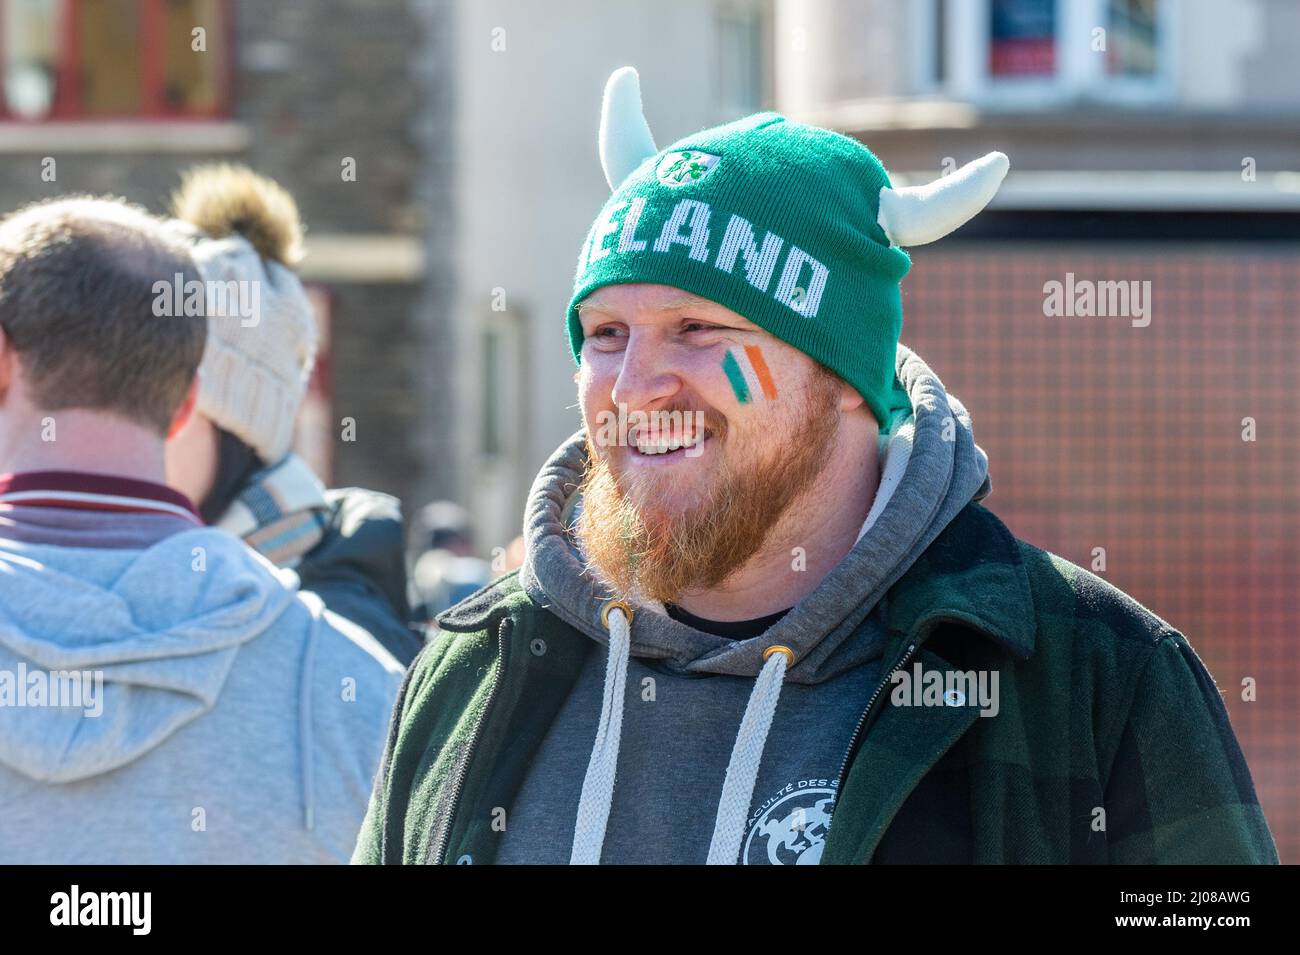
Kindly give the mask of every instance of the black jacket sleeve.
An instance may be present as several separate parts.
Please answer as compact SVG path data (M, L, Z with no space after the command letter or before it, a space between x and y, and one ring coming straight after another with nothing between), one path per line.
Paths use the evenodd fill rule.
M407 579L400 502L390 495L357 488L327 490L326 498L331 507L331 519L321 542L301 560L296 569L303 589L317 593L329 610L367 630L404 666L408 665L422 646L421 632L412 626L412 615L407 596Z

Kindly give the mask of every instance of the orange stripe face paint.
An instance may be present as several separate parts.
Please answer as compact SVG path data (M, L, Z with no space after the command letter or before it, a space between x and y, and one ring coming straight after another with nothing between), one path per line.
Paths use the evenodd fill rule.
M776 400L778 393L774 378L759 346L749 345L740 350L728 349L721 366L726 375L738 402L742 404L748 404L760 393L767 401Z
M778 394L777 389L769 368L766 363L760 347L756 345L747 345L744 349L765 396L769 400L775 400Z

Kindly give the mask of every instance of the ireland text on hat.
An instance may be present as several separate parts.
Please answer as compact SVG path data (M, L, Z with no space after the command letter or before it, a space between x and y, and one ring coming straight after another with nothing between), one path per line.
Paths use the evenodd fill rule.
M644 254L648 247L655 253L672 254L676 245L685 248L688 259L703 263L710 261L710 241L719 231L711 226L715 211L707 202L685 198L668 207L636 196L630 202L611 205L597 223L579 261L578 275L607 255ZM748 283L804 317L815 317L831 271L808 253L769 231L759 245L753 224L737 214L730 214L711 260L714 267L730 275L740 257ZM786 257L774 290L769 291L777 262L784 247ZM626 207L621 222L615 217ZM609 238L618 232L618 239L610 243ZM651 241L657 225L659 234Z

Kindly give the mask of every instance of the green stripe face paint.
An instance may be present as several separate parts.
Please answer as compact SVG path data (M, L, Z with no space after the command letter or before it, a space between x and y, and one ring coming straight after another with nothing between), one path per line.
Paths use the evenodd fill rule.
M742 404L748 404L751 399L749 388L744 375L732 351L729 349L726 353L721 366L726 374L738 402Z
M772 402L779 396L774 378L759 346L755 345L745 345L742 351L738 349L729 349L722 363L722 367L727 376L738 402L742 404L749 404L753 399L762 398Z

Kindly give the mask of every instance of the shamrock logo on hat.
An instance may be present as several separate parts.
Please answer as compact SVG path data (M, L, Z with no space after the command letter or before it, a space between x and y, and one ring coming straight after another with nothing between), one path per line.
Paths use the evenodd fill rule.
M666 185L675 187L701 180L718 162L721 157L699 151L668 152L661 160L656 170L656 174L659 180Z

